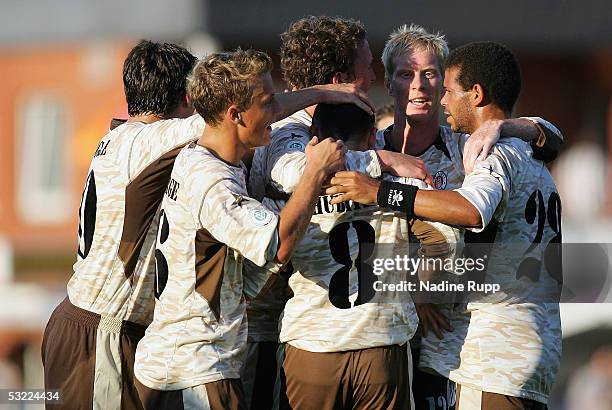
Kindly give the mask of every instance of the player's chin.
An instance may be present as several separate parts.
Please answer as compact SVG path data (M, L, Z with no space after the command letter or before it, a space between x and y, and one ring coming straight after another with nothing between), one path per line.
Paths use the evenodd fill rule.
M456 127L455 123L452 117L447 115L446 120L447 123L454 132Z
M436 120L436 117L430 112L426 110L409 110L406 114L407 118L409 121L418 122L424 122L434 120Z

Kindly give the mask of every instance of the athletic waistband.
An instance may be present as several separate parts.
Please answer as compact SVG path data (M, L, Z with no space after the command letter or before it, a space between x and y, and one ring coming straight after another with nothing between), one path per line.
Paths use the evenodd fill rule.
M58 309L64 317L87 326L106 328L105 329L114 333L122 333L141 339L144 335L146 328L145 326L132 322L111 317L111 316L102 315L83 309L72 304L67 296L61 303Z

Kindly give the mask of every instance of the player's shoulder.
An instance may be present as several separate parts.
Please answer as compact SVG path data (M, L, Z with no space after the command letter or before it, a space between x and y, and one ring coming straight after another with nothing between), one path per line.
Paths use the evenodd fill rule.
M312 119L308 113L304 110L300 110L272 124L271 126L273 130L285 127L291 127L302 128L304 127L309 128L312 123Z
M449 126L445 125L441 125L439 128L439 133L440 137L447 147L457 147L462 153L465 143L469 137L469 134L458 132L453 132Z
M507 161L513 163L532 160L532 149L530 144L517 137L509 137L505 138L501 138L494 146L493 153Z
M181 149L176 159L173 172L173 175L181 179L196 190L207 190L217 183L224 181L230 181L241 186L241 178L244 174L244 170L243 166L237 166L229 163L218 157L213 153L204 147L192 142Z
M301 110L281 120L276 122L271 125L272 131L272 144L276 140L294 137L308 137L310 133L310 128L313 120L305 110Z

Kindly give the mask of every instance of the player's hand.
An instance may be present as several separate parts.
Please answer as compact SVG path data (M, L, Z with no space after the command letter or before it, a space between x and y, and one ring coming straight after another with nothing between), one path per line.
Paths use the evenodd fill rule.
M504 120L487 120L476 130L468 138L463 151L463 162L465 173L466 175L470 174L477 163L486 159L491 149L499 139L501 134L501 130Z
M364 92L353 83L343 83L339 84L330 84L315 86L324 92L325 103L336 104L351 103L356 105L360 108L372 115L374 114L375 110L374 105L369 100L365 92Z
M380 186L380 181L358 172L350 171L342 171L336 173L330 182L333 185L325 190L326 195L337 195L330 202L332 205L349 200L364 204L376 204L378 190Z
M431 186L433 184L433 180L427 169L425 163L422 159L406 154L383 150L376 150L377 154L382 167L383 171L391 174L397 176L422 180Z
M416 312L419 318L420 325L421 323L423 335L426 336L431 329L438 339L442 339L443 337L442 331L452 331L453 330L448 320L438 309L433 303L415 303Z
M305 148L306 160L306 166L322 172L324 178L344 168L345 161L344 157L347 149L343 142L340 140L335 141L330 138L325 139L319 143L317 136L313 136Z

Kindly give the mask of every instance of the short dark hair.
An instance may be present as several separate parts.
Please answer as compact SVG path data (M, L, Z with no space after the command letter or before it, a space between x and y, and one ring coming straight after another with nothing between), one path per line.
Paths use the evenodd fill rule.
M167 43L158 43L142 40L131 50L126 59L123 68L123 76L124 90L128 107L129 116L149 114L154 114L162 116L167 116L175 109L186 94L186 87L187 77L195 65L197 58L184 48L175 44Z
M345 142L351 139L363 139L371 131L375 124L374 116L353 104L318 104L313 115L312 124L317 130L319 139L332 138L341 140Z
M281 36L282 43L280 51L282 73L285 80L291 87L299 89L316 85L330 83L334 74L338 72L346 72L351 73L356 59L356 51L366 38L366 31L364 27L359 21L337 17L317 16L308 16L295 22Z
M483 87L486 97L506 113L510 115L521 90L521 75L519 63L511 51L503 45L495 42L473 42L457 48L451 51L446 63L446 68L458 67L460 71L457 80L464 90L470 90L474 84L479 84Z

